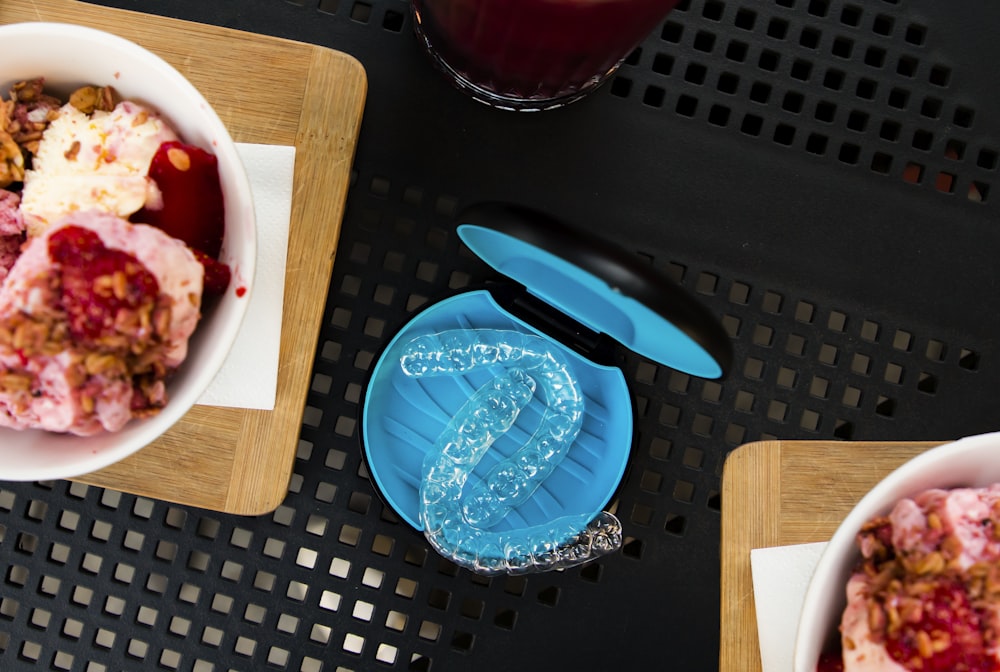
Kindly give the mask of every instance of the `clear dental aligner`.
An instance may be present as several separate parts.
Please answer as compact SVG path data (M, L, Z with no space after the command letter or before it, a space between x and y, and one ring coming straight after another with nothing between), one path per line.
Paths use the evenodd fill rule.
M553 370L548 367L530 370L544 394L548 405L536 430L524 445L509 457L499 462L464 497L463 512L467 521L480 527L490 528L504 518L511 510L530 498L541 484L565 458L582 425L583 417L583 399L576 382L563 362Z
M427 538L439 553L474 571L485 574L539 571L573 566L618 549L621 543L621 525L611 513L601 513L591 521L589 516L566 516L542 525L498 533L487 529L504 518L510 510L529 498L565 456L582 426L583 397L566 361L540 337L512 330L458 329L414 338L406 347L400 361L403 371L413 377L461 374L485 366L502 365L507 369L472 395L446 427L424 459L419 514ZM533 395L538 380L548 403L538 428L526 444L508 458L499 462L463 500L463 489L469 475L495 440L512 426Z
M582 426L584 399L565 358L549 347L549 343L541 337L512 330L481 329L477 330L457 329L415 338L408 344L401 359L403 370L414 376L451 375L490 365L516 366L529 373L543 391L547 407L535 432L527 442L511 456L498 462L483 479L464 496L463 513L466 521L479 527L488 528L499 522L513 509L531 497L540 485L564 459Z

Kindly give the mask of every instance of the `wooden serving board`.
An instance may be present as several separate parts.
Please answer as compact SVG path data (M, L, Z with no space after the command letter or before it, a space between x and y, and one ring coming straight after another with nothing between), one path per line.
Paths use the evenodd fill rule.
M724 466L722 492L721 567L721 619L720 672L760 672L761 666L750 559L750 549L829 540L843 519L860 499L888 473L916 455L941 442L890 443L815 441L766 441L742 445L728 457Z
M296 146L296 157L288 248L276 404L273 411L196 406L162 438L120 463L73 480L154 498L226 512L253 515L274 511L287 494L321 321L341 225L349 179L367 91L367 77L361 64L349 55L326 48L239 31L64 0L3 0L0 4L0 24L28 21L50 21L80 24L102 29L133 41L158 54L185 75L211 103L236 142Z

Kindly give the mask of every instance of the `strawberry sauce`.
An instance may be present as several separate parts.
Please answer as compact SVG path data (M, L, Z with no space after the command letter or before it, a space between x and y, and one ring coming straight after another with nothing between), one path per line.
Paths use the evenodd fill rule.
M60 265L62 307L66 311L72 336L80 339L95 340L115 333L121 311L137 311L156 302L159 292L158 281L137 258L123 251L107 248L95 231L76 226L66 226L52 234L49 240L49 256Z

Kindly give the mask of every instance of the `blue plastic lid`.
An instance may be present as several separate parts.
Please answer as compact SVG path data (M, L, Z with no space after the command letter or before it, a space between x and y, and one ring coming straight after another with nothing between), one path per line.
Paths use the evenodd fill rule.
M458 234L470 250L499 272L521 284L532 294L594 331L606 334L636 353L677 370L704 378L718 378L727 370L732 360L731 341L719 322L708 310L666 275L609 241L589 236L537 211L507 204L485 203L470 207L459 216Z

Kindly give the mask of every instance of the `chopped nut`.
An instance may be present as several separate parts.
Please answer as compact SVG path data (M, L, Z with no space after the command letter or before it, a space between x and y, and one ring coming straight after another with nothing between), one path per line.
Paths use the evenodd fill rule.
M988 596L993 597L1000 596L1000 568L995 565L990 567L989 573L985 576L985 591Z
M32 377L26 374L8 373L0 374L0 390L7 392L25 392L29 391L31 387Z
M868 619L869 629L874 633L882 632L885 627L886 623L885 615L880 605L875 601L873 600L868 603Z
M119 270L114 273L112 278L113 282L112 285L114 297L119 300L123 300L126 298L128 290L128 279L124 271Z
M64 344L67 340L69 336L69 326L63 321L59 321L52 325L50 332L49 339L53 342L60 345Z
M138 323L142 333L147 333L151 326L151 319L152 305L143 305L138 312Z
M943 539L940 546L942 552L946 557L955 558L961 554L962 548L961 540L950 534Z
M940 653L948 650L951 646L952 642L950 634L947 632L936 631L932 640L932 649L934 653Z
M921 575L928 574L937 574L945 569L945 561L940 552L933 552L926 555L918 561L916 568L916 572Z
M917 623L922 619L923 611L922 606L920 601L915 599L905 599L901 605L900 615L905 623Z
M72 106L81 112L88 114L92 113L96 108L99 98L98 88L93 86L85 86L73 92L70 96L69 101Z
M94 375L107 373L119 368L120 360L112 354L91 353L86 356L84 363L84 367L88 375Z
M106 350L111 351L120 351L128 349L129 345L129 337L122 334L106 334L97 340L97 345Z
M58 117L61 101L52 96L45 94L43 90L43 80L36 79L16 83L10 92L10 100L0 103L0 131L6 132L22 151L32 155L37 153L42 134L52 120ZM5 158L10 152L4 151Z
M106 274L95 277L92 283L92 289L96 295L107 297L113 295L114 291L113 288L114 280L112 276Z
M171 147L167 152L167 158L174 168L182 172L189 170L191 165L190 157L186 151L178 147Z
M925 630L919 630L916 634L916 639L917 649L921 657L925 659L931 658L933 656L934 650L930 636Z
M892 583L894 580L894 569L890 566L880 571L873 577L872 584L872 592L878 592L884 589L888 589L891 592L898 592L892 588Z
M42 138L44 134L44 124L37 124L32 126L39 126L42 128L29 128L11 137L20 145L23 146L27 144L37 144Z
M154 406L148 406L146 407L132 410L132 416L139 419L144 418L152 417L160 413L162 407Z
M23 182L25 174L25 161L21 148L6 130L0 130L0 187L5 187L15 182Z
M15 83L10 91L10 97L12 101L21 102L31 102L41 98L43 81L40 79L34 79Z
M112 111L117 104L119 97L113 87L84 86L71 93L69 100L71 105L84 114L92 114L95 110L104 111Z
M67 383L73 388L79 388L86 380L87 376L84 368L82 365L76 364L68 367L65 374Z
M886 604L886 613L888 617L888 625L890 632L898 631L902 624L902 619L897 608L891 604Z
M24 350L29 342L30 336L27 323L21 323L15 328L12 344L13 348L17 350Z
M166 337L168 334L171 320L172 318L170 306L162 306L157 308L154 312L153 318L155 333L162 337Z
M976 562L969 567L967 571L970 576L977 577L982 577L986 576L989 571L990 567L986 563L982 562Z
M70 147L64 154L64 158L69 161L74 161L78 156L81 148L81 144L79 140L74 140Z

